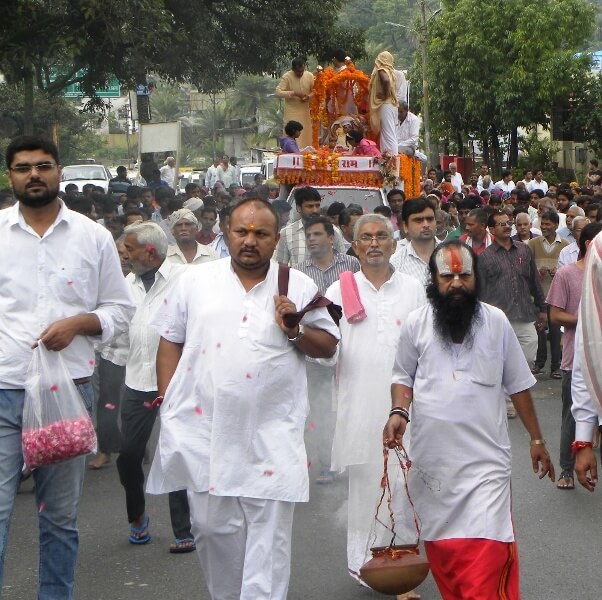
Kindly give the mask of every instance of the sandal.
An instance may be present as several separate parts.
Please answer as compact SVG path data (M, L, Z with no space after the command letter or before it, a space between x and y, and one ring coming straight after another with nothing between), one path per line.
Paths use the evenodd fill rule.
M130 525L130 534L128 537L129 543L139 545L145 544L151 541L151 536L148 530L149 522L149 518L150 517L146 516L142 525L138 528L131 524Z
M551 372L551 378L556 379L562 379L562 372L558 369Z
M574 477L572 471L568 470L563 470L559 478L557 485L557 489L568 490L573 490L575 486L574 485Z
M191 537L187 537L182 539L176 538L175 539L174 543L171 544L169 548L169 552L177 554L183 553L187 553L195 551L196 547L194 539Z

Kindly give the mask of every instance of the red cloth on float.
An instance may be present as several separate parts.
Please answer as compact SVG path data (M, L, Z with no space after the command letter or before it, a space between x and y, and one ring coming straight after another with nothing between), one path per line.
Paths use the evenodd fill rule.
M467 538L457 538L424 542L425 551L430 564L431 571L441 594L443 600L520 600L518 552L516 542L508 543L495 540Z

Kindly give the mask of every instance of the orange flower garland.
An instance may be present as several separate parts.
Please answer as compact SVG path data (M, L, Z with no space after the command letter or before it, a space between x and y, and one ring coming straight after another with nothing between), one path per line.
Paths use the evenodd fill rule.
M316 149L319 145L320 124L328 129L334 121L341 116L344 99L338 97L338 90L344 89L353 94L354 103L359 112L367 112L367 99L369 88L370 77L360 70L356 69L352 61L348 59L347 68L337 73L330 67L324 69L320 66L317 67L312 94L310 101L310 116L312 123L312 144ZM330 114L328 108L333 98L337 114Z
M420 193L420 179L421 165L419 159L402 154L400 156L400 178L404 183L404 190L407 198L416 198Z

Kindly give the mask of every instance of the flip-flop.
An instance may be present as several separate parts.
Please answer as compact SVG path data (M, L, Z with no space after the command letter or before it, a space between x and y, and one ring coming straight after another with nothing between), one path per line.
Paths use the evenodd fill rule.
M148 530L149 522L149 518L147 515L142 525L138 529L134 525L130 525L130 534L128 537L129 543L137 545L142 545L147 543L151 541L151 536ZM146 535L140 535L145 532L146 530Z
M187 553L195 551L196 547L194 539L191 537L187 537L182 539L176 538L173 544L171 544L169 548L169 552L177 554L182 553Z
M563 471L558 479L557 488L563 490L573 490L575 486L574 485L574 478L573 474L569 471ZM561 482L565 482L565 485L561 485Z

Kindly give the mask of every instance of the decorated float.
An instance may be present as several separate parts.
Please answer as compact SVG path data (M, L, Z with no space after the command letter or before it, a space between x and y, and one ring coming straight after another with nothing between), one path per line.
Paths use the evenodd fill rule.
M346 138L349 131L357 130L370 140L375 138L369 128L369 114L368 98L370 77L356 67L348 57L344 70L336 71L330 67L324 69L318 65L316 70L313 94L309 104L312 124L312 146L317 151L298 154L281 154L276 157L275 165L276 173L281 183L287 185L296 185L300 184L326 186L348 185L392 188L401 187L409 198L420 194L421 162L417 159L404 155L393 156L387 153L377 157L352 155L352 149L347 145Z

